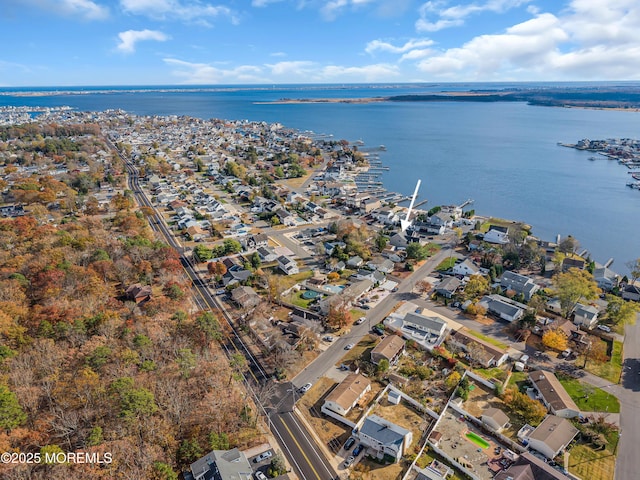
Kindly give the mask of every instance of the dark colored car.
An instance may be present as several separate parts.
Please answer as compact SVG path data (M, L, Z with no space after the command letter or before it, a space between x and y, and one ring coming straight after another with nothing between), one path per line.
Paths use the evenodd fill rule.
M353 452L353 456L356 457L361 453L364 448L363 444L360 443L354 450Z
M378 326L374 326L372 329L372 331L376 334L380 336L384 335L384 331L379 327Z
M355 443L355 438L351 437L345 442L344 447L345 450L349 450Z

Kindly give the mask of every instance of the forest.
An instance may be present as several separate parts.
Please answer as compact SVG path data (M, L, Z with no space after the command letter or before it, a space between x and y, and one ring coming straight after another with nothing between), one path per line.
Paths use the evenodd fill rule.
M225 331L214 313L197 310L191 300L190 287L176 252L154 236L144 215L134 204L128 192L114 197L109 205L98 208L89 200L102 183L117 183L121 165L95 162L95 151L110 151L96 128L27 127L3 130L0 143L5 202L20 200L27 215L0 219L0 451L29 453L70 452L110 453L111 462L72 464L20 463L0 464L0 478L139 478L172 479L191 462L211 450L249 446L262 440L256 430L257 417L217 341ZM54 179L48 173L47 165L80 163L86 166L84 191L78 183L78 170ZM150 294L141 300L130 293L135 286L150 286ZM25 174L23 161L41 168Z

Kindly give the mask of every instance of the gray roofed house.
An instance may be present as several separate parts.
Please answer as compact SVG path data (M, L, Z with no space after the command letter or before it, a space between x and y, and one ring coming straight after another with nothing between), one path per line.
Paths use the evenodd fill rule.
M501 410L495 407L491 407L483 411L481 418L482 422L496 432L499 432L506 427L509 422L509 417Z
M510 271L505 271L502 276L500 282L501 287L506 290L512 290L516 292L516 294L522 294L527 302L530 300L534 293L538 291L540 287L530 278L526 276Z
M595 307L591 305L584 305L578 302L574 309L574 320L573 320L576 325L582 325L587 328L590 329L594 328L597 324L598 320L599 310Z
M237 303L241 308L249 308L254 307L260 303L260 297L255 291L252 287L246 286L240 286L231 291L231 296L233 301Z
M214 450L210 452L190 465L190 472L194 480L251 480L253 474L252 469L244 453L235 448L234 449L225 451L219 450Z
M618 285L619 275L614 272L606 267L599 267L601 268L596 268L593 272L594 279L598 285L598 287L604 290L609 291Z
M227 272L223 275L222 279L224 286L231 285L236 283L240 283L245 281L251 276L252 272L243 268L243 266L235 265L230 268L228 268Z
M549 459L553 459L564 450L573 440L580 431L575 427L567 419L552 415L548 415L532 433L528 436L528 443L529 447L541 453Z
M389 241L389 245L391 245L397 248L407 249L406 248L409 244L407 237L404 233L396 233L390 237Z
M507 350L494 345L483 340L471 334L466 327L462 327L451 336L447 341L459 347L472 356L474 360L488 368L491 366L499 366L505 362L508 358Z
M523 316L526 309L526 305L514 301L500 295L491 294L493 295L484 296L480 301L479 304L488 310L488 312L498 316L502 319L511 322L517 320Z
M410 327L417 330L431 334L440 335L446 330L447 325L445 321L436 317L430 317L412 312L405 313L403 320L403 328Z
M412 432L380 417L376 415L369 415L364 421L357 434L361 443L370 449L368 451L378 458L383 458L386 454L398 462L410 446L413 439Z
M640 288L634 285L627 285L622 292L622 298L626 300L636 301L640 301Z
M439 283L435 289L436 293L443 296L447 298L452 298L455 293L461 284L460 280L454 276L445 278Z
M282 255L277 258L278 265L281 270L287 275L291 275L299 273L299 269L298 265L296 261L290 257Z

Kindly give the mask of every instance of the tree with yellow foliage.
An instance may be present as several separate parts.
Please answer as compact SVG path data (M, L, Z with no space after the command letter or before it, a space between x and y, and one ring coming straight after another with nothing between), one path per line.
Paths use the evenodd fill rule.
M568 344L568 339L566 335L563 331L558 329L553 329L555 330L550 330L544 333L542 337L542 342L546 347L561 351L566 349Z

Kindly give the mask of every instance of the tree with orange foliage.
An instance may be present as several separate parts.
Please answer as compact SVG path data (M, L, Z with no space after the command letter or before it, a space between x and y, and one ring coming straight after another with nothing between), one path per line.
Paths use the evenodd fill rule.
M224 275L227 271L227 267L221 262L208 262L207 267L208 272L213 276L220 276Z
M542 342L546 347L561 351L566 349L568 344L568 339L566 335L563 331L558 329L549 330L543 334L542 338Z

